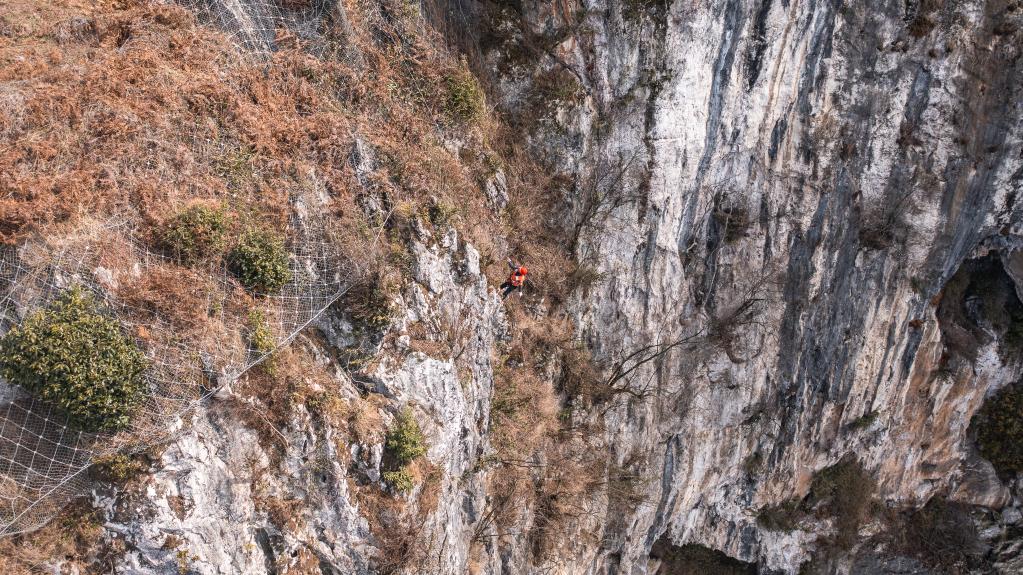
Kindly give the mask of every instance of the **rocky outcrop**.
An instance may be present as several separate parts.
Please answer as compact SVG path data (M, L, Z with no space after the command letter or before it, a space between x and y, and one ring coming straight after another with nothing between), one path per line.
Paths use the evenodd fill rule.
M485 64L496 69L493 95L505 113L538 120L527 129L532 148L572 182L562 217L573 256L596 277L567 304L583 341L606 370L628 372L617 384L634 391L590 412L613 464L643 478L639 503L623 511L596 494L598 514L588 523L600 544L576 544L560 573L655 573L700 554L694 544L726 553L735 569L795 573L805 564L824 572L896 572L924 568L883 536L891 526L876 513L856 524L845 550L830 544L842 520L812 508L785 525L764 520L764 511L790 503L812 506L824 471L853 460L872 481L872 496L888 509L917 508L938 497L986 509L974 517L994 570L1019 570L1020 483L998 477L972 444L970 420L989 394L1023 377L1023 364L997 311L1023 295L1023 135L1020 7L1010 2L821 2L596 0L578 6L525 2L478 13ZM379 485L383 435L346 442L331 425L309 415L278 431L286 447L269 474L270 455L250 432L214 410L197 413L185 434L167 448L139 498L122 498L107 528L129 543L121 565L130 572L165 572L180 564L199 573L286 572L306 560L324 573L368 572L377 549L358 484ZM425 551L417 569L428 573L531 572L525 549L506 554L472 548L488 495L479 461L487 454L495 346L507 333L501 302L487 286L477 252L456 234L418 226L409 284L399 293L388 337L367 342L341 308L331 311L303 345L329 369L341 397L378 396L384 422L402 405L412 405L429 441L428 461L439 468L435 507L421 521ZM355 345L370 351L370 376L357 380L331 367L337 352ZM508 201L501 177L485 186L498 210Z
M118 561L118 570L134 573L260 573L366 573L373 572L382 544L368 523L375 500L359 494L386 489L381 470L385 431L398 408L411 406L430 446L425 457L437 473L406 498L423 501L418 491L432 488L435 507L422 515L420 567L429 573L461 573L467 564L485 493L477 464L487 448L490 397L493 383L491 351L506 331L501 303L480 272L479 254L452 230L438 236L419 226L414 259L414 279L391 305L400 312L393 320L388 340L370 348L376 366L354 380L339 368L335 352L353 348L360 338L376 338L352 322L343 305L321 317L315 331L323 337L302 337L292 345L304 350L304 358L331 375L313 389L352 404L361 396L375 396L359 429L345 428L346 417L334 418L310 411L309 400L289 416L286 425L274 427L272 410L248 397L226 395L192 414L185 430L159 453L152 473L125 494L98 493L96 500L108 509L107 536L124 541L127 550ZM399 521L402 515L387 516L390 521ZM252 427L271 435L269 441Z
M938 312L956 271L983 257L1012 269L1019 252L1023 205L1016 200L1023 184L1020 71L1019 8L1006 3L906 4L777 3L765 2L589 2L571 14L527 2L513 17L520 24L509 43L565 34L538 62L539 68L571 67L588 96L561 106L562 133L573 133L569 165L576 182L570 213L591 219L582 225L576 255L602 277L572 305L588 343L600 359L612 365L644 347L665 350L631 373L631 384L654 390L648 397L623 403L607 413L608 439L618 461L649 460L649 500L613 538L620 543L611 552L594 550L594 571L643 572L651 548L664 534L676 544L699 543L770 569L796 573L828 526L782 532L765 529L755 521L759 509L806 495L814 474L852 453L877 479L877 496L891 506L919 506L937 494L997 509L1020 500L973 451L967 427L986 394L1021 377L1018 350L1007 350L999 328L979 320L986 335L974 356L956 352ZM566 140L539 131L536 145L563 159ZM504 79L508 93L521 93L525 79Z

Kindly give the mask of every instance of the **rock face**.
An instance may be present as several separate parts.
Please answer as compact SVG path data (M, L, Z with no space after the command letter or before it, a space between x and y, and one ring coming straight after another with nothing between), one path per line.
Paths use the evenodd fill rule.
M107 533L126 542L128 551L119 559L119 568L130 573L166 573L175 569L202 574L284 572L367 573L379 543L372 536L359 499L353 492L362 485L381 485L383 425L358 434L355 444L326 420L302 409L283 427L268 430L283 447L280 454L254 431L239 424L238 412L249 409L258 415L265 407L226 402L193 414L188 429L162 451L140 494L118 497L98 496L98 500L111 507ZM420 229L422 243L416 243L415 279L395 304L403 313L391 328L402 333L415 324L441 324L458 320L465 329L448 343L452 352L447 359L437 359L417 350L417 342L407 335L374 351L379 362L368 381L352 381L339 370L329 382L344 399L369 391L387 406L412 406L430 446L425 458L436 466L436 506L423 521L424 573L463 573L485 494L481 475L473 468L485 452L492 381L491 350L506 331L501 303L480 272L479 254L452 230L439 239ZM295 343L328 370L335 367L326 350L352 346L350 318L336 312L322 316L318 329L325 340L302 338ZM373 416L391 419L394 413L384 408ZM455 356L469 371L459 374L455 365Z
M757 509L807 494L812 474L853 453L878 482L878 496L891 505L920 505L936 494L995 508L1019 502L974 453L968 438L969 420L988 393L1020 378L1019 350L1010 350L988 322L973 354L957 351L939 309L978 304L942 300L943 289L963 266L988 257L999 274L1013 273L1021 241L1023 168L1018 6L1001 3L873 3L764 2L588 2L572 17L525 2L520 35L562 39L538 65L573 69L587 95L562 114L568 140L540 132L537 145L574 160L569 167L576 179L573 213L586 218L575 254L603 277L572 306L592 349L613 363L646 346L662 352L632 373L630 383L653 391L648 398L621 405L608 415L608 440L620 462L640 454L651 477L649 500L615 536L616 550L595 553L594 571L644 573L651 546L663 535L676 544L700 543L769 569L794 573L809 556L813 534L772 532L757 526ZM717 345L678 344L695 334ZM523 81L505 80L509 94Z
M530 92L549 98L548 115L531 134L533 147L574 182L564 215L566 229L575 229L573 255L599 279L575 293L569 306L583 339L601 365L633 368L618 384L636 392L600 411L613 462L645 478L642 502L624 514L609 511L593 520L601 545L579 545L564 573L668 573L691 542L726 553L742 568L796 574L837 527L835 518L805 517L789 530L757 521L763 509L806 498L819 472L852 457L876 484L873 496L892 509L920 507L936 496L993 510L978 521L996 571L1019 572L1019 543L1005 534L1020 531L1021 482L1001 479L974 448L969 424L987 396L1023 376L1020 350L1000 316L1023 296L1023 35L1023 8L1011 2L822 2L629 0L575 5L524 2L487 20L504 38L485 53L486 62L504 71L516 42L544 46L534 60L494 78L499 107L521 114ZM295 529L275 532L254 501L253 474L270 465L250 430L226 428L221 414L202 412L179 442L168 447L144 494L107 525L131 544L121 563L126 572L165 572L182 562L198 573L255 573L296 566L307 553L323 573L367 573L375 544L348 477L379 482L383 438L338 447L331 427L298 420L285 433L284 473L264 480L260 493L294 507ZM534 567L484 549L475 560L471 551L486 498L485 476L473 466L487 451L494 346L507 332L502 305L480 270L479 255L453 232L441 237L420 229L413 265L414 282L402 292L387 354L380 351L371 382L338 379L344 396L371 388L393 406L412 404L431 445L427 458L442 470L435 510L422 521L428 549L419 573L529 573ZM918 563L855 546L814 565L824 572L926 572ZM444 352L427 354L413 346L410 326L452 324L456 319L465 326ZM330 348L350 347L355 337L346 318L335 313L320 322L324 340L305 343L329 365ZM530 80L537 71L568 77L577 97L557 99ZM885 527L867 521L858 535L866 539ZM188 544L183 558L166 541L170 535ZM454 354L472 373L459 375Z

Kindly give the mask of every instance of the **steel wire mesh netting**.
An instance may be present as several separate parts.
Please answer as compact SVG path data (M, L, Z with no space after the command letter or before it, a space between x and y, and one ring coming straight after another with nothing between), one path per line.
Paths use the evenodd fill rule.
M87 469L97 458L144 449L167 439L182 428L186 416L200 401L235 379L289 340L346 291L359 269L340 254L324 221L311 226L307 220L289 235L291 281L274 295L254 296L246 292L222 265L193 270L149 249L124 225L86 224L58 240L35 239L17 247L4 248L0 256L0 331L5 332L35 310L42 310L75 285L91 293L102 313L116 320L146 354L146 394L128 429L115 433L92 433L80 430L67 416L16 386L0 379L0 535L29 531L46 523L73 496L84 493L89 484ZM272 334L273 349L252 344L253 316ZM169 300L160 300L163 292L169 292Z
M311 216L323 207L319 198L292 198L295 213L287 238L291 280L273 295L255 296L244 291L222 262L200 268L184 266L158 251L128 223L85 222L69 232L32 239L18 246L0 246L0 335L35 311L45 309L67 290L77 286L92 295L102 313L115 320L146 355L146 394L127 429L114 433L93 433L80 430L64 413L0 378L0 537L35 530L51 519L75 496L86 494L92 482L87 471L95 461L114 454L137 452L171 438L186 425L188 412L288 341L343 294L361 271L359 265L341 253L329 216ZM226 31L242 56L261 59L292 37L302 41L319 40L325 23L330 24L336 0L169 0L193 11L201 22ZM252 321L254 312L272 335L273 348L252 345ZM199 135L192 142L198 152L210 143Z
M303 40L317 40L326 15L337 5L337 0L179 0L178 3L194 12L202 22L212 25L227 33L238 46L258 55L272 52L285 37L291 35Z

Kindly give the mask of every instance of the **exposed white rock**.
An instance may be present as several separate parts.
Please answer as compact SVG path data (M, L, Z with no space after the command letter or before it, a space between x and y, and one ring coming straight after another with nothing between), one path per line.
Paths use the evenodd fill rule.
M935 28L918 38L907 32L909 2L832 3L713 0L704 3L585 0L573 36L549 50L580 77L587 96L547 119L530 141L554 169L576 178L579 191L608 170L624 168L610 193L621 201L584 226L577 253L601 278L568 306L583 337L598 358L612 364L641 346L669 344L691 333L714 333L728 313L755 299L754 316L730 326L730 337L676 348L632 373L635 382L657 382L655 396L621 401L601 413L613 462L636 461L645 485L644 502L610 534L598 513L595 528L606 545L579 545L549 573L657 573L654 542L698 543L767 569L796 574L831 527L827 520L784 532L765 529L755 520L759 509L806 496L815 473L851 454L877 479L879 500L894 507L921 505L935 496L1004 510L981 530L991 542L1020 520L1020 486L1003 483L969 443L969 423L987 395L1021 377L1022 362L1000 355L997 339L981 345L975 358L951 363L937 308L937 297L964 262L997 251L1019 294L1023 294L1021 176L1023 131L1018 36L992 34L993 16L979 0L945 5ZM366 572L375 545L346 477L357 474L379 483L383 445L350 444L336 454L332 435L299 418L286 431L287 453L260 491L300 501L301 528L277 533L254 504L254 470L269 464L253 433L204 411L167 451L141 498L108 528L131 542L120 566L128 572L165 573L183 557L197 573L260 573L280 555L306 547L338 574ZM375 343L372 381L357 385L338 376L342 397L380 393L391 411L410 404L429 441L427 457L442 473L437 509L425 521L429 561L413 568L423 573L468 573L475 526L487 496L478 462L487 452L494 344L507 336L503 308L480 269L480 255L453 230L437 231L417 222L411 283L400 294L392 342ZM477 573L537 573L522 545L502 557L484 551ZM330 346L345 350L360 338L350 319L333 312L317 324ZM565 16L541 3L524 2L521 19L533 34L549 31ZM497 101L512 113L526 99L529 78L498 78ZM367 189L375 163L374 152L360 142L350 160ZM502 171L482 185L497 210L509 201ZM998 542L1004 572L1018 572L1022 561L1017 542ZM409 328L422 324L441 352L419 351ZM863 572L884 572L887 564L870 554ZM311 450L329 463L319 475L310 469ZM851 555L838 562L840 572L856 572ZM367 210L382 211L379 199L367 194ZM891 565L919 569L910 559L895 558Z

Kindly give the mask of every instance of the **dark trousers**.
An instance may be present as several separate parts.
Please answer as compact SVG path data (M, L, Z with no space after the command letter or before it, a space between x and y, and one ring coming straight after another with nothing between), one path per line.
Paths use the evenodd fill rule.
M503 290L502 294L502 298L506 298L510 293L519 288L519 286L512 285L509 281L505 281L499 288Z

